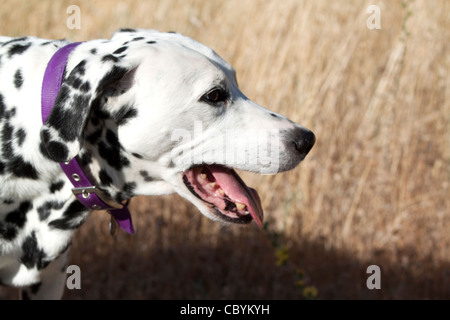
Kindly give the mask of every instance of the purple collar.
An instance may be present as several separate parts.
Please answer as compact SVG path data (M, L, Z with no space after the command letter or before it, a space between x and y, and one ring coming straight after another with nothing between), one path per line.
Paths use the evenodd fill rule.
M133 235L134 231L130 213L126 205L112 201L105 196L102 191L95 186L89 179L84 172L80 165L78 155L70 161L60 164L62 169L74 187L72 191L81 203L87 208L93 210L107 210L115 220L121 229ZM82 43L78 42L72 43L61 48L53 55L47 66L44 76L41 95L42 121L45 122L53 106L61 86L63 74L67 63L68 57L72 50Z

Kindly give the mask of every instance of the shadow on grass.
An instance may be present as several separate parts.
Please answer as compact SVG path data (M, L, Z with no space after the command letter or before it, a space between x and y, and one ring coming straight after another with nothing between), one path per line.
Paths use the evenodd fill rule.
M375 253L373 261L360 261L345 253L326 249L321 243L304 241L297 244L289 239L284 239L289 245L289 257L284 265L278 265L275 251L267 232L259 229L252 225L244 227L221 227L201 216L188 204L184 213L169 216L163 213L156 217L137 222L139 228L137 234L132 236L121 233L113 239L106 232L107 219L102 217L102 237L97 237L99 221L89 221L86 229L92 228L94 232L80 232L74 240L72 263L79 265L82 271L82 290L66 291L65 299L289 299L304 299L304 294L297 284L296 268L303 270L305 286L314 286L318 291L317 299L450 299L450 265L435 263L431 252L429 258L418 260L413 249L398 253L396 257L385 253ZM381 267L381 290L369 290L366 285L367 278L371 275L365 272L371 263Z

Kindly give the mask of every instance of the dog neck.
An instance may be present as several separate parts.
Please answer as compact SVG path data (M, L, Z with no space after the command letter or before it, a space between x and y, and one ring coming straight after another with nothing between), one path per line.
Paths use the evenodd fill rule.
M108 194L106 194L93 183L89 176L83 169L83 163L78 155L70 160L59 164L61 168L74 187L71 191L87 209L100 210L107 210L123 230L129 233L134 233L134 229L131 220L131 216L126 205L112 201ZM42 87L41 101L42 121L45 123L51 112L61 87L63 77L70 53L82 43L72 43L61 48L53 55L48 64L45 72Z

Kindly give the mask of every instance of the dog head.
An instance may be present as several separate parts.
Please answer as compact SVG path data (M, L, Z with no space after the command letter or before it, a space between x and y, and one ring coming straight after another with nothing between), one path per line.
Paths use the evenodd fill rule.
M282 116L270 111L249 100L239 89L234 69L211 49L189 38L176 33L163 33L146 30L124 30L115 34L111 40L90 41L79 46L70 57L62 85L54 106L41 132L43 149L49 158L58 162L68 161L77 155L82 155L88 168L102 190L118 201L137 195L152 195L176 192L196 205L201 212L211 219L245 224L253 219L261 226L264 217L258 193L247 186L233 169L269 174L290 170L303 160L315 143L314 133Z

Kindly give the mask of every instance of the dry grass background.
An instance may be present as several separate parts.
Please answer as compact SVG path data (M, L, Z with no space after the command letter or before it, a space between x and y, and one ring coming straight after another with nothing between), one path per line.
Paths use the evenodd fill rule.
M303 163L293 171L275 176L243 175L248 184L258 187L269 224L269 231L258 230L255 225L223 227L200 216L192 205L176 196L137 198L132 201L133 216L137 229L137 235L129 236L122 233L113 238L108 235L106 214L94 213L76 235L72 249L72 263L80 266L82 273L82 289L65 292L66 299L302 299L305 286L313 286L321 299L450 299L450 113L449 76L450 2L445 0L419 1L232 0L94 1L3 0L0 10L0 34L15 36L29 35L76 40L107 38L119 27L137 27L179 31L213 48L236 68L241 89L253 100L287 116L313 130L318 138L316 145ZM66 29L66 7L76 3L81 9L81 30ZM368 290L366 268L373 263L381 267L381 290ZM368 30L366 9L372 3L381 7L381 30ZM9 298L12 294L9 289L0 289L0 297ZM304 284L298 282L297 268L302 270ZM279 242L274 247L271 242L276 236Z

